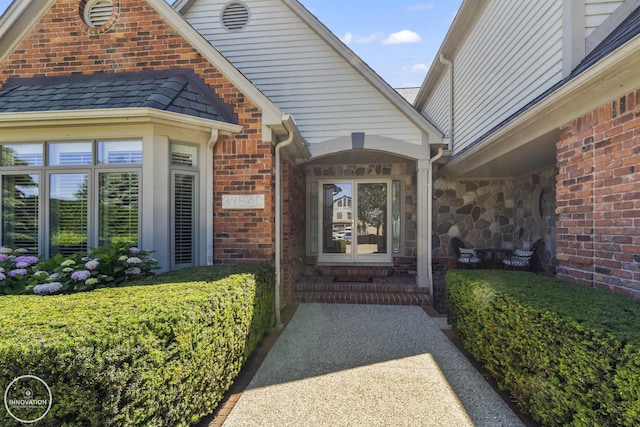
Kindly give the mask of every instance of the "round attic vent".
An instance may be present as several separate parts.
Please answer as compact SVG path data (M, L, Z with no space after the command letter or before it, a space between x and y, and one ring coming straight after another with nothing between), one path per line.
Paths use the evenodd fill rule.
M113 4L112 0L89 0L86 5L84 11L84 20L87 25L94 28L101 26L110 20L113 10Z
M222 24L226 30L234 32L243 30L249 22L249 9L243 2L233 1L225 5L221 12L221 20Z

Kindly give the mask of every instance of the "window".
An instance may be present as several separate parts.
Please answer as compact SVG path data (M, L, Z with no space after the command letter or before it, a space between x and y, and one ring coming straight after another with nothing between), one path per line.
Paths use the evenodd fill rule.
M198 241L197 228L198 217L197 213L198 209L197 205L198 171L197 173L198 158L197 147L183 144L171 144L172 190L172 205L173 209L172 216L172 268L178 268L196 265Z
M197 148L193 146L178 144L172 144L171 149L171 162L172 166L176 166L197 167Z
M99 245L106 245L112 243L138 242L139 218L139 174L135 172L105 172L99 173L98 198L98 215Z
M38 253L39 233L39 212L40 193L39 186L40 176L36 174L25 174L21 175L2 175L2 190L0 212L2 220L2 230L3 244L25 248L34 253Z
M51 174L49 185L49 225L50 229L49 250L50 257L60 253L64 255L70 255L77 252L85 252L88 248L88 174Z
M138 243L140 218L139 202L140 196L140 179L142 167L142 141L74 141L31 144L10 144L0 146L0 179L2 187L0 210L2 215L1 244L24 247L33 252L51 257L59 253L67 255L114 242Z
M48 144L48 166L62 166L85 165L92 165L93 161L92 144L91 142L86 142L78 143L74 142L68 143L52 143Z
M0 166L43 166L43 144L11 144L9 145L0 145Z
M142 164L142 141L106 141L98 143L98 164Z
M196 177L192 175L176 173L173 180L174 188L174 231L173 235L174 245L174 262L175 266L190 266L194 265L195 234L195 185Z

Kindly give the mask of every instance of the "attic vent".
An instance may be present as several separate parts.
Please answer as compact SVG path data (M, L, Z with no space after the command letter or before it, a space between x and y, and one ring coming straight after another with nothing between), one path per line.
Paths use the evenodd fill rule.
M98 27L106 23L111 17L113 10L113 4L112 0L90 0L85 7L84 18L86 24L94 28Z
M249 22L249 8L242 2L233 1L224 6L221 13L221 21L225 29L232 32L235 32L243 30Z

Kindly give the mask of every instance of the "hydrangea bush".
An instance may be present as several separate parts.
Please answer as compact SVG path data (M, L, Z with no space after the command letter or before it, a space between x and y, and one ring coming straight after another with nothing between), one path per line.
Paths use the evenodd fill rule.
M157 261L151 257L152 251L140 249L130 244L116 243L92 249L89 253L66 256L59 254L50 259L42 260L35 256L27 254L27 250L0 247L0 294L23 294L32 292L41 295L85 291L99 288L120 286L134 278L151 276L157 267Z

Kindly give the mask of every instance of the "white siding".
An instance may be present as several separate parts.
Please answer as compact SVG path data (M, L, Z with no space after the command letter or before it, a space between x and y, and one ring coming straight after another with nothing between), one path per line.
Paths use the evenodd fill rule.
M244 0L250 9L250 22L244 30L239 32L228 32L222 26L219 19L221 8L225 5L225 1L196 0L185 16L188 22L196 29L283 111L292 114L303 136L310 143L350 137L352 132L364 132L368 135L377 135L401 140L421 145L422 132L356 71L300 18L279 0Z
M587 0L585 3L585 16L586 36L588 36L608 18L611 14L623 1L621 0Z
M454 65L455 108L454 151L458 152L528 103L562 78L562 2L554 0L492 2L486 7L453 59Z
M450 131L451 127L450 118L450 79L448 70L442 73L433 91L429 96L428 100L425 104L424 109L420 112L427 118L447 136L451 135Z

